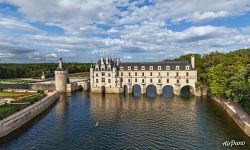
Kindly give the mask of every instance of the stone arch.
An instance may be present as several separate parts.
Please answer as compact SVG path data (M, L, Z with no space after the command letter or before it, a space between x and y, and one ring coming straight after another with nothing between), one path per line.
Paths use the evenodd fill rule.
M105 89L106 91L105 86L101 86L101 93L104 94L105 94Z
M157 96L157 86L156 86L153 84L149 84L148 86L147 84L146 91L147 96L153 97Z
M123 87L124 93L126 96L128 93L128 85L125 84Z
M140 96L141 95L141 91L142 89L140 85L138 84L134 84L132 87L132 92L134 96Z
M174 87L171 85L165 85L164 87L163 85L162 91L162 95L165 97L172 97L174 94Z
M78 85L77 89L81 91L84 89L82 85Z
M194 95L194 87L193 87L190 85L185 85L181 87L180 90L180 95L185 97L188 96Z

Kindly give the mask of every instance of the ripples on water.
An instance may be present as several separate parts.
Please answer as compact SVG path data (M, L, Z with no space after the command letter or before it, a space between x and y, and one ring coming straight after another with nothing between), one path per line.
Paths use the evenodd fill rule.
M188 98L161 96L146 96L118 95L110 94L104 96L85 92L75 92L71 96L61 95L62 101L57 103L39 117L33 120L13 134L0 141L0 149L14 149L18 150L39 149L49 150L90 149L105 149L109 150L114 149L180 149L227 149L221 145L226 140L233 140L246 141L247 146L232 147L235 149L250 149L249 145L250 140L224 111L218 104L206 98L200 98L194 97ZM94 127L97 121L99 122L99 127Z

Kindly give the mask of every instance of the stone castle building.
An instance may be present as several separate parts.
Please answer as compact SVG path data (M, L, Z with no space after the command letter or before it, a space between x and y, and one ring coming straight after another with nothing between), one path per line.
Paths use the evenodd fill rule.
M60 58L58 66L54 72L55 76L55 90L61 92L71 92L77 90L78 86L76 82L70 82L68 76L68 71L66 67L63 63L62 58Z
M191 58L191 64L186 61L176 61L154 62L146 62L124 63L120 62L119 58L114 59L108 58L102 58L96 63L91 65L90 72L90 84L92 93L121 93L125 92L129 93L133 93L135 85L140 87L141 94L146 94L148 86L154 86L158 95L161 95L164 88L169 87L175 95L180 95L181 91L184 87L188 87L191 93L195 95L195 85L197 81L197 71L194 64L194 55Z

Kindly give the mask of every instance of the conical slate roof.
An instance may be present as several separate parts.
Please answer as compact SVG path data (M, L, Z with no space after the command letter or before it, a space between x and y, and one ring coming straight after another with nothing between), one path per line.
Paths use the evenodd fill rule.
M66 71L67 69L63 63L63 62L61 57L58 65L58 66L55 71Z

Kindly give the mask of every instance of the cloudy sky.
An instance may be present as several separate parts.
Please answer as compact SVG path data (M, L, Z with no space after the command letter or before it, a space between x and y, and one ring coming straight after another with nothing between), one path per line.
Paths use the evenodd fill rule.
M100 57L104 56L119 57L124 61L154 61L174 58L186 53L198 53L202 54L217 50L225 52L237 49L250 47L250 0L143 0L0 0L0 62L54 62L58 60L58 57L63 57L67 61L88 62L95 61Z

